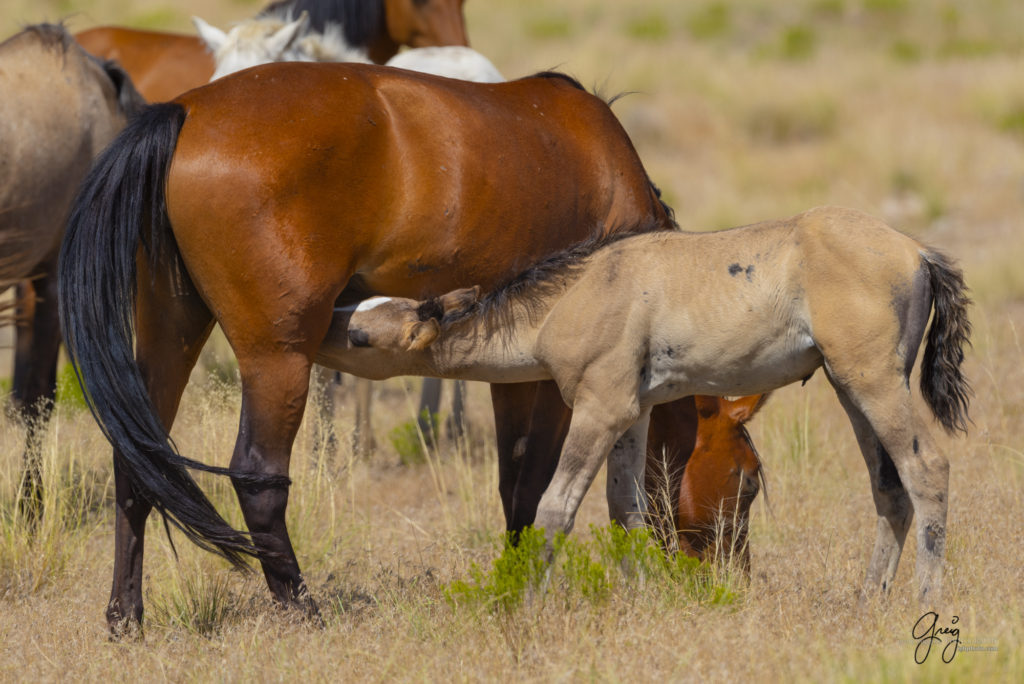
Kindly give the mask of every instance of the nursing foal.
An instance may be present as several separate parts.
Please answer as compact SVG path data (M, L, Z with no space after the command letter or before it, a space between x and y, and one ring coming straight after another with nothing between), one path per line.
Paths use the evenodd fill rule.
M607 456L610 512L627 529L644 524L644 451L651 406L689 395L752 395L806 378L822 366L850 420L869 471L878 517L876 542L864 585L867 591L890 588L912 517L917 516L917 576L921 601L938 601L941 595L948 493L948 466L911 398L909 376L927 329L920 388L931 411L947 431L966 430L969 386L960 369L970 330L963 276L941 254L861 213L841 208L819 208L787 219L713 233L659 232L584 244L535 266L504 288L480 300L478 288L459 290L432 301L374 298L336 313L321 357L358 367L363 375L416 374L497 382L554 380L574 414L554 478L542 497L535 523L550 536L571 529L580 502ZM347 350L333 359L331 348Z

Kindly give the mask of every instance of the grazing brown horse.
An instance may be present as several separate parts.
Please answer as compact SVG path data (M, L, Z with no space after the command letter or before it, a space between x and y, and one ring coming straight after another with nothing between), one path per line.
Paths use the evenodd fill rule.
M923 342L921 394L933 417L949 432L967 429L970 388L961 370L971 328L967 315L968 300L962 273L938 252L857 211L826 206L785 219L714 233L622 232L585 243L542 262L481 301L478 288L462 289L428 301L378 297L337 312L317 357L322 362L357 367L366 375L414 374L504 382L553 379L574 414L555 474L539 504L535 524L546 531L550 555L554 535L571 531L578 507L602 463L608 462L608 502L613 518L628 528L645 524L644 460L651 406L695 394L755 394L796 382L823 368L850 420L869 471L878 516L876 542L865 582L865 591L889 590L912 517L917 516L917 577L921 602L940 602L944 568L949 467L911 393L910 374Z
M69 206L93 159L124 125L127 115L142 103L124 72L114 64L101 62L84 52L60 26L43 24L29 27L0 44L0 162L0 291L18 282L13 316L3 315L0 320L17 324L12 402L26 420L28 433L22 488L21 508L36 516L41 510L42 495L38 459L39 439L55 395L57 359L60 342L57 306L57 257Z
M454 45L468 45L462 9L463 0L282 0L268 6L261 14L294 19L306 11L309 16L308 30L322 33L328 24L342 24L346 41L354 48L365 48L373 62L383 63L395 55L401 46L420 47ZM118 61L131 76L139 92L150 102L167 101L188 90L206 84L214 73L215 64L212 56L199 36L108 26L100 26L80 32L74 36L87 51L97 56Z
M144 522L154 505L196 542L239 562L241 553L258 553L271 591L284 604L308 601L285 523L290 450L303 413L311 364L332 320L333 307L377 293L422 297L468 282L495 284L535 259L611 226L674 227L669 212L658 198L628 138L606 104L564 76L549 74L502 84L476 84L369 65L282 63L243 71L182 95L176 102L150 107L133 120L96 163L72 212L60 262L62 323L71 354L81 371L96 415L115 448L117 517L114 580L107 615L111 626L140 618ZM236 486L250 538L225 524L187 473L186 466L212 469L176 455L167 439L190 370L214 322L219 322L238 359L243 393L241 426L229 471ZM515 530L531 523L568 423L568 411L550 382L492 387L498 439L501 496L509 526ZM519 481L522 472L541 482Z
M734 399L697 395L673 404L661 404L653 407L648 435L648 451L644 483L653 523L666 541L674 541L682 552L701 559L720 558L737 560L742 568L749 572L748 526L750 509L763 483L762 464L745 425L763 405L769 395L762 394ZM687 404L690 411L680 407Z

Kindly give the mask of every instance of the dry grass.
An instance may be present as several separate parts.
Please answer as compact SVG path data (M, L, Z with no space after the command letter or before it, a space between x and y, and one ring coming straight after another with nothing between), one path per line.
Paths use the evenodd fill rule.
M354 461L346 450L333 465L312 458L310 429L304 428L296 444L289 520L301 561L325 612L327 627L319 631L271 607L259 576L246 578L179 541L177 562L156 520L151 523L146 575L147 625L144 644L108 644L102 617L110 575L112 542L110 457L88 414L61 409L44 449L49 513L34 541L13 518L21 436L16 425L0 425L0 680L24 679L317 680L580 680L584 679L1019 680L1024 670L1019 645L1024 637L1024 565L1020 561L1024 439L1024 236L1024 160L1021 4L994 0L807 0L791 3L744 0L601 2L594 0L471 0L466 9L473 42L510 77L558 66L609 92L640 91L615 105L648 167L686 227L711 228L780 216L817 204L840 203L876 213L960 258L976 299L974 347L966 362L976 390L970 437L942 440L951 461L948 594L940 625L957 614L964 644L981 641L995 652L962 652L947 666L933 653L924 666L914 664L910 630L920 613L914 601L913 548L907 548L890 600L862 605L856 597L873 538L873 510L867 478L847 422L823 378L778 392L751 427L767 467L772 510L757 507L752 534L754 577L735 603L725 606L683 600L664 585L615 595L604 603L535 602L506 617L451 609L442 587L493 558L501 520L486 389L472 387L469 408L477 433L469 448L445 444L423 466L399 467L385 437L392 426L413 416L400 381L383 384L376 421L381 452L371 463ZM116 22L187 30L189 12L220 23L254 12L254 1L96 0L92 2L8 0L0 27L80 12L74 27ZM212 462L226 463L237 422L238 390L205 382L196 375L174 435L184 453ZM606 519L599 481L583 506L577 530ZM241 517L224 483L204 480L234 522ZM345 400L338 428L351 426L352 408Z

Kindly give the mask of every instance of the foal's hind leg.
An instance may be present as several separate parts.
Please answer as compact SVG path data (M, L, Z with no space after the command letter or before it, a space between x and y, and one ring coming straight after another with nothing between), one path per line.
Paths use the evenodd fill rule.
M651 412L649 408L642 412L637 420L614 444L608 458L608 466L606 491L610 520L618 523L628 530L644 527L647 519L647 503L644 485L645 463L648 429Z
M890 589L913 515L913 509L910 498L900 478L892 459L879 441L867 418L853 403L843 390L837 388L839 399L851 422L869 473L874 501L878 516L876 541L864 585L864 594L869 595L880 589L884 593Z
M140 259L136 321L137 333L136 356L142 376L157 413L164 426L169 430L173 422L190 373L212 328L213 322L210 312L188 284L188 294L174 293L175 287L165 274L152 280L146 260ZM112 587L106 614L109 627L116 634L141 623L143 612L142 586L145 524L152 507L146 499L136 491L130 480L119 466L119 454L114 452L116 514L115 521L115 552Z
M917 575L921 601L940 601L944 558L948 492L948 460L938 451L924 422L915 411L909 389L901 372L886 372L883 362L856 374L837 376L856 379L843 382L832 373L833 382L864 417L878 442L891 459L899 479L905 488L917 519ZM890 479L890 494L879 491L879 485L892 474L886 473L884 460L877 449L871 454L872 439L863 439L857 434L869 465L878 460L878 476L872 475L872 485L884 505L888 528L880 524L876 549L867 579L873 586L878 586L875 576L882 582L890 583L899 557L899 535L909 525L909 516L903 522L899 508L902 496Z

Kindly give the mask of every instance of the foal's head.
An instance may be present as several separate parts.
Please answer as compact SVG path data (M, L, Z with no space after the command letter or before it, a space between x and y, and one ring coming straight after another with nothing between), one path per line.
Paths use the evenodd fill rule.
M745 425L767 400L768 393L731 400L719 397L695 396L698 418L697 436L692 455L686 465L680 489L677 525L680 535L698 556L706 557L719 551L728 556L735 550L743 568L749 572L749 551L746 544L749 510L761 488L763 477L760 460Z
M443 319L463 315L475 306L479 298L480 287L458 289L437 298L423 300L389 297L373 297L362 302L356 307L348 322L348 338L353 347L378 349L382 351L399 353L425 350L441 335Z

